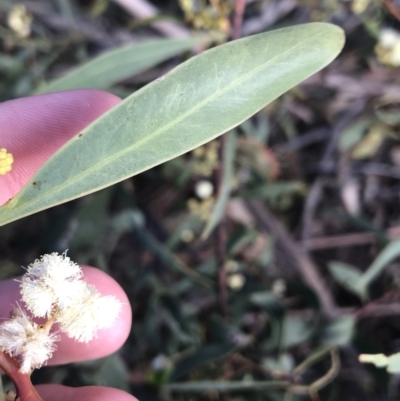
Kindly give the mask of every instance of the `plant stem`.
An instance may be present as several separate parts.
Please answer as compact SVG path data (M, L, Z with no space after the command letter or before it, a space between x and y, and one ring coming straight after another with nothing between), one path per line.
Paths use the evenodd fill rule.
M8 354L4 352L0 352L0 367L5 373L13 382L18 396L18 401L43 401L43 400L36 391L30 379L30 375L20 373L19 370L20 367L18 362Z
M243 20L244 11L246 6L246 1L244 0L236 0L235 6L235 10L233 26L232 35L232 39L235 40L240 38Z
M225 223L223 215L215 231L216 240L215 245L217 264L218 268L217 288L220 308L222 317L226 320L228 319L228 299L227 282L226 259L226 236ZM224 167L223 159L225 156L225 148L228 134L224 134L219 139L220 147L219 151L220 155L220 164L215 173L216 179L217 193L220 194L223 185Z
M56 319L55 316L51 316L41 328L47 332L48 333L50 332L51 328L55 322Z

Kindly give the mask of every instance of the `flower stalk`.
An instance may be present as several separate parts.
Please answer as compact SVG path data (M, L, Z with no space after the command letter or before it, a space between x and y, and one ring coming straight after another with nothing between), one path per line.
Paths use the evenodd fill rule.
M17 401L44 401L37 392L34 387L31 381L29 374L24 374L19 371L20 367L17 360L6 353L0 351L0 367L4 372L12 381L14 385L16 392L18 396Z

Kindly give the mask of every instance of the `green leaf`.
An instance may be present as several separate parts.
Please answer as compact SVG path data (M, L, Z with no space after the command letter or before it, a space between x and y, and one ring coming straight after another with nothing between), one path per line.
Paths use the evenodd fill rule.
M367 289L371 282L375 280L378 275L387 267L389 263L400 256L400 240L396 240L389 243L380 253L369 268L366 270L361 279L361 284L360 284L363 288Z
M279 354L276 358L270 357L264 358L261 363L262 366L269 371L291 373L295 366L295 362L292 355L287 353Z
M287 316L284 321L283 333L282 344L282 348L286 349L287 348L297 345L307 340L311 337L313 330L312 325L305 321L301 318L293 316Z
M333 25L322 23L311 23L260 34L234 41L207 51L187 61L162 78L139 90L99 118L73 138L54 154L26 185L18 195L0 208L0 225L101 189L178 156L207 142L238 125L282 94L325 66L335 58L343 46L344 39L343 30Z
M333 321L329 323L324 327L322 335L322 339L324 343L332 344L339 346L344 346L349 344L352 338L354 332L355 326L355 320L354 316L349 315L340 317Z
M265 291L261 292L253 292L249 297L250 302L269 311L272 311L279 310L281 313L278 314L283 314L283 307L278 297L271 292Z
M287 196L292 196L297 194L304 195L306 194L306 187L303 182L297 181L280 181L260 185L252 189L246 191L241 195L245 198L253 198L264 199L273 204L277 204L280 198Z
M348 290L359 297L364 301L367 297L367 293L365 288L360 285L362 276L362 273L354 267L347 264L335 261L331 261L328 266L330 272L335 281Z
M368 129L372 123L372 120L368 118L363 119L359 120L354 123L344 130L339 140L339 145L338 143L339 150L344 152L350 150L354 146L361 141Z
M359 296L364 301L368 299L368 287L376 278L392 261L400 256L400 240L396 240L391 242L385 247L367 270L363 273L359 272L355 267L339 262L330 262L329 269L334 279L349 291Z
M117 238L126 230L133 230L137 238L143 246L147 249L162 263L173 270L181 273L198 284L210 289L213 288L212 282L208 278L204 277L195 270L186 265L183 261L159 241L149 232L144 228L139 214L133 210L125 210L117 214L112 220L111 227L116 230Z
M114 354L104 359L95 375L92 379L93 384L116 388L126 391L129 391L129 373L127 367L119 354Z
M226 205L229 199L231 189L234 166L234 162L236 149L236 132L234 130L228 134L224 151L224 155L223 159L224 163L223 170L223 174L220 192L218 193L218 197L216 201L211 215L203 231L201 236L203 240L207 239L210 234L218 224L224 214Z
M398 99L394 98L384 99L380 102L378 104L375 108L375 113L379 120L388 125L392 126L396 126L400 124L400 103Z
M162 39L132 44L109 51L78 67L60 78L51 81L39 87L35 94L83 88L102 89L107 89L118 82L134 75L156 65L161 62L192 48L204 41L204 38L191 38L189 39Z
M214 344L208 345L201 347L192 354L179 362L175 367L170 377L169 381L172 382L176 380L182 376L199 367L214 360L221 358L225 356L235 349L235 345L232 343L222 343L220 344Z
M178 383L165 384L162 388L166 391L185 393L190 392L199 393L210 391L226 392L241 391L257 391L273 389L284 389L290 386L290 382L286 381L272 380L274 381L262 381L245 380L241 381L201 381Z

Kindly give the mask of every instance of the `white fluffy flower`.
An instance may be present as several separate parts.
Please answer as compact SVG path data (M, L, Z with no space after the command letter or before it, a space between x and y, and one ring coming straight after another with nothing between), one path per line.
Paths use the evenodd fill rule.
M75 339L80 342L88 342L95 337L98 330L111 327L115 321L121 309L121 304L119 300L113 296L102 296L93 285L87 284L85 296L81 300L79 305L67 309L61 313L57 314L56 320L60 325L61 331L65 332L70 337Z
M13 310L11 318L0 325L0 352L5 352L20 361L20 372L26 374L43 365L51 356L55 348L55 342L59 340L59 336L49 333L54 322L59 322L61 331L65 332L68 336L82 342L88 342L95 337L97 330L111 327L119 314L121 307L120 301L113 296L101 296L95 287L85 282L80 267L69 259L65 253L61 255L54 253L48 255L44 255L29 266L21 281L21 296L28 309L37 317L48 317L48 321L43 325L39 325L31 321L21 308Z
M30 311L37 317L50 316L55 307L59 310L64 310L79 302L85 291L85 283L81 280L82 276L82 272L79 266L70 260L65 253L61 255L55 253L44 255L28 266L27 273L23 276L21 284L21 292L22 298Z
M13 310L11 318L0 325L0 350L14 357L18 357L21 363L20 372L24 374L29 374L32 370L41 366L51 357L55 347L54 343L58 340L58 336L54 334L50 334L46 329L35 323L31 322L24 312L19 308Z

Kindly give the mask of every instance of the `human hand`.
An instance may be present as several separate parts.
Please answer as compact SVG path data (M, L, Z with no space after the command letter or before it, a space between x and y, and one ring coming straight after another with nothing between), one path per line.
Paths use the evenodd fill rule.
M78 90L37 96L14 100L0 104L0 148L5 148L14 155L13 170L0 178L0 205L16 195L19 191L38 169L57 149L91 122L119 102L118 98L105 92L90 90ZM104 295L113 295L121 301L122 308L116 323L112 328L99 331L98 337L87 344L76 342L61 333L61 341L57 343L57 349L49 362L50 365L61 364L99 358L115 352L125 341L131 328L131 310L128 299L122 289L115 281L100 270L85 266L83 270L86 281L92 284ZM134 397L117 389L98 387L71 388L59 385L41 385L36 388L45 401L135 401ZM13 280L0 282L0 320L9 317L9 312L20 300L19 283Z

